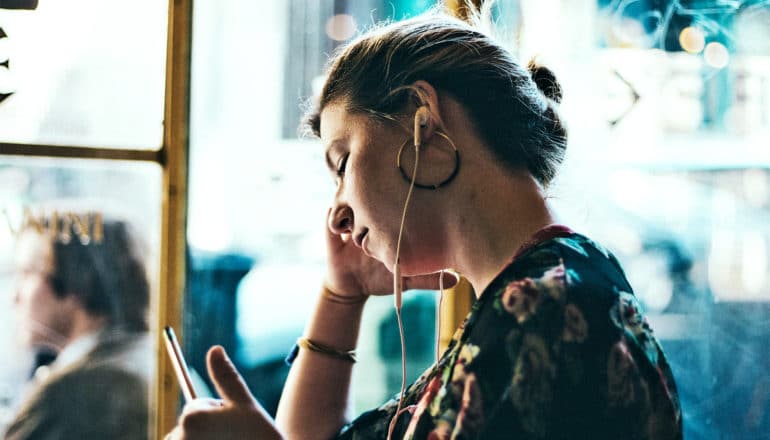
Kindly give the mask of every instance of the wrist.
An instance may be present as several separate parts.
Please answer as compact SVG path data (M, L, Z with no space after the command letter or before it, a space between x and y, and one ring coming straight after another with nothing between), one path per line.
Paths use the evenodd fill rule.
M370 296L364 294L352 295L347 295L338 293L331 289L325 284L323 284L320 293L321 299L326 302L343 305L358 306L363 306Z
M356 363L356 353L355 348L349 349L340 349L318 342L306 337L302 337L297 340L296 345L300 348L321 354L328 357L352 363Z

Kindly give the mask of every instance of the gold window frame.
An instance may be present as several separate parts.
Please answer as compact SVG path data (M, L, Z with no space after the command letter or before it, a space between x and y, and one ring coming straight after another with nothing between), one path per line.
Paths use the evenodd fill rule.
M168 23L166 57L163 140L159 150L121 149L10 143L0 142L0 156L42 157L91 160L112 160L156 163L162 167L162 200L159 275L159 291L152 304L156 312L155 335L156 376L154 389L150 393L154 417L150 424L156 439L162 439L176 423L179 400L179 389L170 362L163 351L162 328L166 325L173 325L180 333L186 269L186 231L189 130L190 79L192 22L192 0L170 0L168 7ZM465 280L449 291L449 301L444 301L442 314L446 317L440 330L442 346L446 346L454 330L468 312L472 301L472 289ZM457 0L445 0L450 10L462 17L462 2Z
M156 365L155 388L149 392L155 420L150 420L150 428L155 438L161 439L175 425L179 390L167 356L162 351L164 346L159 329L166 325L172 325L181 331L181 304L185 275L187 183L187 162L189 134L190 47L191 43L192 0L170 0L168 7L168 30L167 37L163 135L161 148L157 151L147 150L9 143L0 143L0 156L44 157L89 160L115 160L131 162L156 162L162 169L162 200L159 275L159 292L153 299L152 305L156 313L155 331Z

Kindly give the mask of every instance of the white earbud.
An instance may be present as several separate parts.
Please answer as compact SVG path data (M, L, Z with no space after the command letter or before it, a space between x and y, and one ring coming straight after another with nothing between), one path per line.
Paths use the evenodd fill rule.
M430 116L430 112L427 106L422 106L417 109L415 114L414 125L414 144L416 147L421 145L422 141L422 136L421 129L427 126Z

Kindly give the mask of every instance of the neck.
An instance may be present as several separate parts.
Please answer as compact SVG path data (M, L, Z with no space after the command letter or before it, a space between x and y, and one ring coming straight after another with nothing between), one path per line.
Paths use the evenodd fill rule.
M71 344L72 342L85 335L100 331L106 324L106 320L104 317L91 315L82 308L78 308L73 311L71 319L71 326L69 329L67 340L67 345Z
M554 222L553 217L547 205L543 191L529 173L504 173L487 172L479 175L484 176L484 185L467 185L466 188L495 188L494 191L476 191L463 195L468 203L464 203L462 211L455 213L456 222L451 226L449 252L454 258L452 267L456 269L468 279L478 296L512 258L517 250L538 230Z

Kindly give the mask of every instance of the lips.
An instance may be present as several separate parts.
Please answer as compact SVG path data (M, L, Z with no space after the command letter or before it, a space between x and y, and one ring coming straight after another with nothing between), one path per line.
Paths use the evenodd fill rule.
M359 248L363 248L363 240L366 235L367 235L368 231L369 230L365 228L365 229L356 235L355 236L353 242L354 240L355 245L359 247Z

